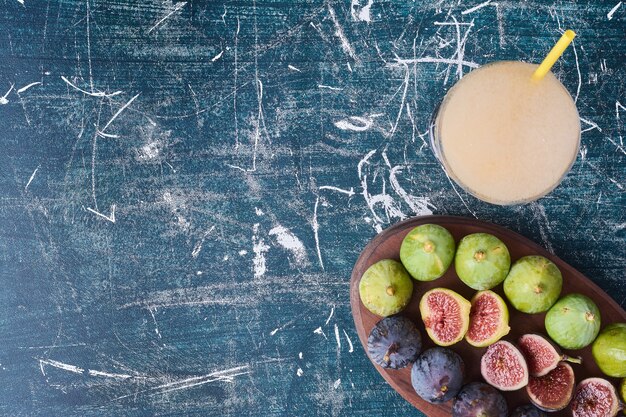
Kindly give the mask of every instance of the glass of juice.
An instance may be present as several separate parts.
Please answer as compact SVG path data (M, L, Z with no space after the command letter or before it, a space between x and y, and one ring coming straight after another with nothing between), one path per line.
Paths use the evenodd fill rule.
M431 128L431 141L435 153L449 176L465 190L480 199L490 203L502 205L521 204L536 200L552 191L562 180L574 163L579 149L581 129L577 108L570 94L557 78L550 72L542 80L533 80L532 76L538 65L515 61L498 61L486 65L467 74L449 90L435 114Z

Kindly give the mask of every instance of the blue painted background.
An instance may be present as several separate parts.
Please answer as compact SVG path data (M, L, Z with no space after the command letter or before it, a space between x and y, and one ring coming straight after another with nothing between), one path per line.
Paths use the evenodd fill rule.
M626 5L612 1L401 1L379 0L327 1L132 2L3 0L0 21L0 414L10 416L196 416L419 416L373 369L359 344L350 311L348 289L351 268L362 248L378 231L404 218L429 213L462 215L496 222L535 240L586 274L624 306L625 220ZM577 30L579 36L553 70L577 100L583 131L579 158L562 185L538 203L502 208L480 202L451 184L434 157L426 134L431 113L450 86L474 66L505 58L538 62L566 27Z

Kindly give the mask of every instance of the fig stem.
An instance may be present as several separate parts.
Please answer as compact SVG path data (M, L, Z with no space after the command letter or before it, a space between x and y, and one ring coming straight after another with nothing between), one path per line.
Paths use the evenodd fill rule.
M589 311L585 313L585 319L588 321L594 321L595 317L595 316L591 311L590 313Z
M582 364L582 357L579 356L575 357L569 356L565 354L564 353L561 357L561 361L566 361L571 363Z
M423 248L424 252L428 253L432 253L434 251L435 247L435 245L429 240L424 243Z
M393 296L395 293L396 292L394 287L390 285L386 288L386 292L389 296Z
M476 251L474 255L474 259L479 262L485 259L486 257L486 255L484 251L479 251L481 250L477 251Z

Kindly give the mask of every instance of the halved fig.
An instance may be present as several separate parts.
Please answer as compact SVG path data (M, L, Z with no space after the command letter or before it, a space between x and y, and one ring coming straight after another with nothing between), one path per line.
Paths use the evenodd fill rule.
M444 288L435 288L426 292L422 297L420 301L419 307L422 319L429 337L438 345L443 346L448 346L456 343L463 339L468 329L469 325L470 302L454 291Z
M514 345L509 342L501 340L491 345L483 355L481 359L481 373L486 382L498 389L505 391L512 391L517 390L527 385L529 376L526 362L523 355Z
M509 323L509 315L507 306L503 299L492 290L478 291L471 301L470 322L469 328L465 338L469 344L478 347L483 347L491 345L510 332Z
M576 390L571 403L571 408L573 417L612 417L616 416L621 407L616 391L612 384L608 381L601 378L589 378L582 381L577 385Z
M559 362L566 361L579 364L583 362L581 357L572 357L561 353L559 349L552 343L541 335L535 334L525 334L518 339L518 346L525 358L528 366L530 376L537 377L544 376L557 367Z
M540 409L550 412L560 410L566 407L571 401L575 384L575 377L572 367L568 364L561 362L554 369L544 376L538 377L530 377L526 390L531 402Z

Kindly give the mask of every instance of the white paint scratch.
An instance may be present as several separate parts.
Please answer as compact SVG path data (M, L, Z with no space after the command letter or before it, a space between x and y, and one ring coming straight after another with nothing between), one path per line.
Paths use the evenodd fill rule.
M335 87L327 85L322 84L318 84L318 88L320 88L327 89L335 91L342 91L343 89L344 88Z
M155 332L159 339L162 339L162 336L159 329L154 312L155 311L156 311L156 309L155 307L153 312L153 309L152 308L148 308L148 312L149 311L154 323L155 327Z
M616 119L619 120L620 120L620 113L619 109L626 110L626 106L625 108L619 101L616 101L615 106Z
M290 320L290 321L281 326L277 328L276 328L269 333L272 337L273 336L278 332L284 329L288 326L293 324L296 321L294 320Z
M302 376L304 372L303 371L301 368L298 368L296 372L297 376L300 377Z
M300 360L301 359L302 361L303 357L303 352L299 352L298 356Z
M223 50L220 52L211 59L211 62L214 62L220 59L223 55L224 51Z
M91 376L99 376L108 378L119 379L128 379L134 377L132 376L133 375L112 373L95 370L88 370L88 374Z
M40 369L41 369L44 376L45 376L43 365L48 365L60 369L70 372L79 374L83 374L85 371L84 369L74 365L69 364L54 360L49 359L45 360L41 359L39 361L40 365Z
M582 77L579 64L578 56L575 43L576 42L572 43L572 47L574 54L577 73L578 81L576 94L574 98L574 101L576 104L579 96L582 83Z
M313 331L314 334L318 334L322 335L326 340L327 338L321 327L319 327Z
M17 93L22 93L26 91L32 87L43 83L39 82L33 82L17 90Z
M11 84L11 86L8 91L3 95L5 96L0 97L0 105L4 105L9 103L9 101L6 97L11 93L14 88L14 84Z
M90 92L80 88L68 80L65 76L61 76L60 78L67 84L76 90L83 93L84 94L95 97L111 97L116 96L123 93L123 91L117 91L110 93L103 92L99 91L95 92Z
M422 58L404 59L400 58L396 58L395 61L389 64L390 66L399 65L421 63L434 63L455 64L455 65L460 63L464 66L471 68L478 68L481 66L474 62L462 60L460 61L457 59L450 59L430 57L420 57Z
M465 10L461 12L462 15L466 15L476 11L486 6L490 5L491 1L492 0L488 0L475 6Z
M27 190L29 186L33 180L37 172L41 165L39 165L33 172L30 177L24 189L24 191L28 191Z
M269 230L269 236L275 236L279 245L288 250L291 251L297 264L304 265L308 264L308 260L305 247L300 239L294 234L286 228L281 225L279 225Z
M351 5L351 14L354 21L362 21L370 23L371 21L371 7L373 4L373 0L368 0L367 4L365 5L359 10L360 4L359 0L352 0Z
M331 309L330 313L324 324L325 326L328 325L328 324L333 316L335 308L334 304L331 308Z
M116 206L114 203L112 206L111 204L110 214L111 215L107 216L94 209L88 207L85 209L103 218L112 223L115 223L116 219L115 218L115 212Z
M430 207L436 209L436 207L431 203L429 197L418 197L408 194L399 183L397 178L397 174L402 172L403 166L396 166L390 169L389 179L393 189L407 204L415 215L430 215L433 213Z
M581 131L581 133L583 133L591 130L596 129L601 132L602 132L602 129L594 122L580 117L580 120L590 126L590 127Z
M340 386L341 382L341 379L337 379L333 384L333 388L336 389Z
M335 28L335 35L340 39L341 46L345 53L351 57L355 62L359 63L360 61L354 50L354 49L348 40L336 16L334 9L329 4L328 8L331 19L333 21Z
M354 351L352 342L350 338L346 332L345 330L342 330L346 339L348 343L349 348L348 352L351 353Z
M300 69L292 65L288 65L288 68L293 71L299 72L303 72Z
M101 130L100 128L98 133L103 134L105 131L114 120L137 98L140 94L141 93L139 93L134 96L116 112L112 117L105 125Z
M608 20L612 20L614 13L619 9L622 4L622 1L619 1L607 14L607 18Z
M340 336L339 329L337 324L334 324L334 331L337 345L337 349L341 349L341 341Z
M158 27L166 20L170 17L176 12L182 9L187 3L188 2L179 2L181 3L177 3L173 9L161 19L154 24L147 32L147 33L151 33L152 31Z
M260 225L261 224L257 223L253 225L253 251L255 254L253 261L254 278L260 278L265 274L266 270L266 262L265 253L271 248L266 245L264 239L259 237L258 234Z
M311 224L314 234L314 238L316 246L316 250L320 266L324 271L324 265L321 253L319 237L318 209L320 198L318 194L315 202L313 216Z
M351 197L355 194L353 187L352 187L348 190L343 189L333 186L320 186L319 189L322 190L330 190L345 194Z
M352 116L341 120L334 123L337 128L344 130L349 130L359 132L367 131L372 127L373 123L373 119L357 116Z

